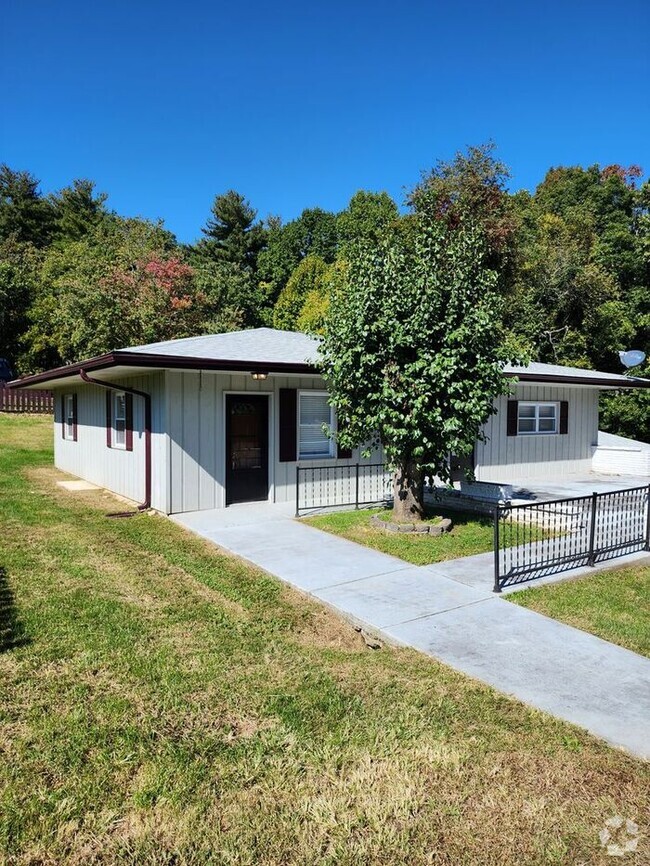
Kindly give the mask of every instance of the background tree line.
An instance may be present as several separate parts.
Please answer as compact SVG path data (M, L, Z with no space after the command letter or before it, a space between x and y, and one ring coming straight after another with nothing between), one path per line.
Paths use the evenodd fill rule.
M409 232L409 222L418 212L447 222L468 211L487 240L489 265L498 272L508 338L517 349L540 361L621 372L618 350L634 346L650 353L650 182L642 183L639 166L552 167L534 192L508 193L509 170L495 157L492 145L473 147L424 174L407 198L403 213L387 193L358 191L340 214L311 207L289 223L274 215L263 221L243 195L232 190L216 196L198 243L181 245L162 223L115 214L92 181L81 179L51 196L40 193L39 181L28 172L0 166L0 352L21 374L62 364L120 347L199 334L265 325L323 333L330 299L345 279L349 262L361 248L370 249L389 231ZM602 425L611 431L647 439L650 431L650 394L604 396ZM650 376L650 365L637 372Z

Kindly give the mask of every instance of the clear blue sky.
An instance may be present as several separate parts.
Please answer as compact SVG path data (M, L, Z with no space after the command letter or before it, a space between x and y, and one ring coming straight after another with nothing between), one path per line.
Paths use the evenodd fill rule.
M436 0L398 3L393 0L330 0L326 2L220 2L212 0L3 0L0 20L0 160L35 173L47 193L78 177L92 177L119 213L163 219L183 242L198 238L214 195L232 187L247 195L262 217L275 212L290 220L310 205L340 210L357 189L387 190L400 202L423 170L467 145L495 139L500 157L513 169L512 189L535 187L551 164L638 163L650 171L650 2L646 0L539 0Z

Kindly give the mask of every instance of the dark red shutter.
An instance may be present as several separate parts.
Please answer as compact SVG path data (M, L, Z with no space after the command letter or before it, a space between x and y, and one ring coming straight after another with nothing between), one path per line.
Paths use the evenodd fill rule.
M561 401L560 406L560 423L559 430L560 434L568 434L568 401Z
M106 444L109 449L112 445L112 391L108 390L106 392Z
M294 462L297 458L297 389L281 388L279 392L279 462Z
M77 394L75 393L72 398L73 424L73 441L77 441L77 431L78 427L77 412Z
M337 444L337 459L350 459L352 456L352 449L345 449L341 447L341 446Z
M518 401L514 400L509 400L507 410L507 436L514 436L518 435Z
M61 434L63 439L65 439L66 431L66 396L64 393L61 397Z
M133 395L129 393L125 393L125 446L127 451L133 451Z

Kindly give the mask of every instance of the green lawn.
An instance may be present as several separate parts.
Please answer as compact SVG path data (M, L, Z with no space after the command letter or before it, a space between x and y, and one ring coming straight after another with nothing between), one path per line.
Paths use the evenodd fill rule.
M566 725L475 682L411 650L387 648L371 651L351 626L274 579L213 548L160 516L106 519L116 501L101 491L70 493L54 486L59 474L51 468L51 426L46 419L0 418L0 864L136 864L288 866L292 864L443 864L447 866L608 863L597 838L606 818L619 814L642 824L649 811L650 768ZM635 862L648 858L645 832Z
M453 519L452 531L436 537L425 534L407 534L391 533L370 525L370 516L374 514L387 515L389 510L380 508L328 513L302 519L310 525L395 556L416 565L424 565L464 556L491 551L493 542L493 524L492 517L441 510L440 515Z
M584 577L552 585L533 587L507 596L508 600L533 609L548 616L560 620L639 653L650 657L650 564L643 564L620 569L603 571Z

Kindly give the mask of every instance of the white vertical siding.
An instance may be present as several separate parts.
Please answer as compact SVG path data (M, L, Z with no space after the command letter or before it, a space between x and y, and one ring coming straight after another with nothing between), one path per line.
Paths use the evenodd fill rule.
M106 447L106 389L95 385L77 383L58 387L55 392L54 449L56 467L137 502L143 501L145 492L144 401L135 395L133 399L133 451L128 451ZM152 507L167 512L167 438L164 425L164 373L153 373L148 375L113 380L117 383L145 391L152 395ZM77 442L63 440L61 425L61 395L74 392L77 396Z
M170 460L170 509L171 513L225 507L225 474L226 458L225 435L225 395L229 393L260 393L269 395L269 500L278 502L293 501L295 496L296 462L280 462L278 458L278 417L279 389L286 388L313 390L324 390L324 383L319 376L271 376L263 381L256 381L249 375L180 371L166 371ZM341 465L364 461L356 450L348 461L336 459L299 462L301 466L328 464ZM373 462L381 459L376 454Z
M568 434L507 436L507 397L501 397L496 402L498 413L489 420L484 429L488 441L477 443L475 454L476 475L479 480L499 482L519 481L529 478L558 478L567 474L589 471L598 433L598 390L584 387L561 387L541 385L517 385L511 399L530 401L568 402Z
M280 388L323 390L325 385L319 376L270 376L264 381L254 381L251 376L189 371L166 371L114 381L146 391L152 395L152 506L165 513L216 508L225 506L225 394L230 393L261 393L269 395L269 500L279 502L295 500L296 462L278 461L278 409ZM488 441L476 444L476 473L479 480L502 482L520 481L529 478L558 478L565 474L589 471L597 439L598 419L598 393L595 388L517 385L513 399L537 401L569 401L568 434L507 437L507 397L497 400L498 413L485 426ZM134 431L132 452L106 448L105 389L81 383L57 388L55 406L55 466L138 502L144 498L144 463L143 400L133 397ZM61 394L77 393L78 435L77 443L61 439ZM357 449L349 460L298 461L301 466L381 462L380 452L365 461Z

